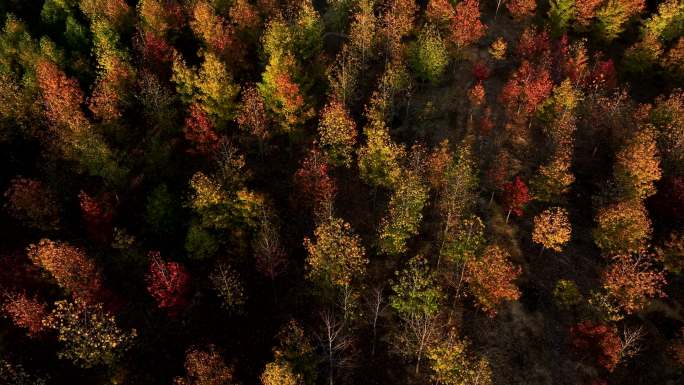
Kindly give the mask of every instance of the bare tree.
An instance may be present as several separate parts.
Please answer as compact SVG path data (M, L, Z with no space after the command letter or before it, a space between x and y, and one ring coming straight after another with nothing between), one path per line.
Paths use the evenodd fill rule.
M372 339L371 344L372 348L371 353L373 356L375 353L375 349L377 333L377 325L380 314L387 308L387 303L384 296L382 287L374 287L366 297L366 305L370 315L370 323L372 327Z
M642 326L635 328L629 328L625 326L623 329L623 333L620 337L620 347L621 347L619 356L621 361L629 359L637 355L641 350L641 340L645 337L646 333L644 331Z
M322 334L317 336L325 354L328 365L329 377L329 385L334 385L335 371L336 368L343 368L350 367L352 362L352 357L350 351L353 345L351 336L347 332L347 328L344 320L338 320L334 313L330 311L325 311L320 314L323 325Z

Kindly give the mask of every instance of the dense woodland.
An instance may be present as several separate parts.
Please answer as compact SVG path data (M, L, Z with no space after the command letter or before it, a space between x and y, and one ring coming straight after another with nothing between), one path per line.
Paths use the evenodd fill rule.
M684 0L0 0L0 385L100 384L161 385L343 385L347 384L530 385L684 384Z

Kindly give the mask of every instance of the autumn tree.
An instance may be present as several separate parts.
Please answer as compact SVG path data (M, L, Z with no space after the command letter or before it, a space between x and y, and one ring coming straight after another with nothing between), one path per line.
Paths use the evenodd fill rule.
M201 154L210 154L218 148L218 142L219 138L214 129L214 125L208 115L200 105L194 103L189 106L189 112L184 124L183 131L186 140L193 145L193 149L189 151Z
M620 339L615 330L609 326L604 324L598 324L591 321L584 321L570 328L571 339L571 343L574 349L585 354L589 354L594 363L612 372L620 361Z
M233 118L237 108L236 98L241 88L233 82L233 77L225 63L221 59L211 52L202 53L203 60L199 68L188 68L180 55L175 55L172 68L173 72L172 80L176 86L176 90L183 102L189 105L196 104L202 108L216 126L222 128Z
M46 117L50 123L51 129L61 139L55 142L60 150L69 158L78 161L90 174L103 177L107 182L118 183L123 177L126 171L118 165L112 151L99 135L95 132L81 109L83 94L76 80L69 78L52 61L45 59L36 64L36 79L41 95Z
M413 69L419 79L427 82L434 83L439 81L448 63L447 48L439 33L432 26L426 25L420 32L417 40L411 48L410 55L410 62Z
M595 29L597 37L607 42L614 40L624 29L626 24L629 20L643 11L645 7L645 0L629 0L625 1L613 0L606 0L596 11L596 20Z
M516 176L513 182L508 182L503 185L504 195L504 205L507 210L506 222L508 222L511 212L518 216L522 216L524 206L529 202L531 198L527 187L520 177Z
M308 278L320 284L324 287L338 287L347 290L354 282L358 282L364 275L368 260L365 254L365 250L358 235L354 234L350 225L342 219L332 217L317 226L314 232L315 239L305 238L304 245L308 252L307 261Z
M388 129L383 122L372 122L370 126L364 128L364 132L366 139L366 143L359 149L358 156L358 165L361 178L367 183L373 187L379 187L392 188L397 182L401 174L400 160L404 156L405 152L404 148L400 145L394 142L390 136Z
M78 195L82 218L87 232L92 240L102 243L107 243L111 241L113 234L113 223L114 210L113 205L108 194L103 194L97 198L89 195L82 190Z
M506 7L512 15L515 20L521 21L534 16L536 9L536 0L507 0Z
M403 176L399 179L391 196L387 213L380 224L379 237L379 242L380 250L386 254L395 255L404 253L407 249L406 243L410 238L418 233L423 216L422 212L428 198L428 188L423 184L418 175L410 171L404 171Z
M325 219L331 215L337 188L335 181L329 173L330 167L325 156L315 147L309 151L307 155L303 160L300 167L296 172L294 178L295 185L302 199L301 200L305 207L312 208L315 216Z
M499 246L494 245L486 248L479 259L468 260L464 279L468 285L470 291L477 303L477 307L481 309L488 315L493 318L497 313L497 308L506 300L512 301L517 300L520 296L520 291L513 281L517 279L522 272L522 268L514 266L510 261L508 253Z
M167 262L162 260L159 252L153 251L148 256L150 260L149 269L146 277L147 289L150 294L155 300L159 308L167 310L170 315L175 315L187 305L189 300L188 297L190 286L190 277L184 266L177 262Z
M645 127L637 132L628 142L616 155L614 170L614 178L624 192L627 198L643 199L655 194L655 189L654 182L660 179L661 173L660 163L656 140L656 134L652 127Z
M34 264L49 273L60 287L76 299L86 303L93 303L101 293L102 287L102 279L99 271L95 264L85 253L82 249L65 243L52 241L48 239L42 239L39 243L30 245L27 250L28 257Z
M354 147L356 143L357 137L356 125L343 103L336 99L332 99L321 112L318 128L318 134L321 147L332 164L337 165L350 166L353 158Z
M297 385L302 384L301 376L294 373L289 363L285 361L280 362L271 362L266 365L260 377L262 385Z
M439 326L437 318L440 307L444 299L444 295L437 284L434 273L430 269L425 259L421 256L416 256L410 260L406 268L396 272L396 278L392 285L393 294L390 298L390 305L397 313L402 320L403 329L397 337L401 348L399 349L402 354L415 357L416 362L415 371L419 371L421 361L432 341L437 335Z
M634 255L621 255L614 257L610 266L603 272L602 281L603 288L607 290L609 296L615 299L622 309L628 314L632 314L641 310L645 307L650 299L658 297L665 297L665 293L662 291L666 281L663 273L654 269L649 256L642 253Z
M7 294L0 309L4 315L10 319L15 326L26 329L29 337L34 337L40 334L46 328L43 324L43 320L48 314L45 304L41 302L35 297L30 297L25 293L21 293Z
M601 208L597 211L595 219L597 226L593 232L594 241L604 252L610 254L635 251L643 247L650 237L652 231L650 219L642 202L640 201L631 200L611 204Z
M426 355L429 361L430 368L432 372L430 376L435 383L445 385L460 385L464 384L475 385L492 385L492 371L488 360L485 358L476 359L470 351L470 343L466 340L461 340L457 336L451 335L450 336L430 347Z
M114 316L104 311L101 304L88 304L77 298L72 302L63 300L55 302L55 307L44 321L45 326L55 330L58 334L58 340L64 345L62 351L58 353L59 357L73 361L76 365L86 368L102 365L111 365L121 358L126 351L130 348L137 334L136 330L127 331L120 328L117 324Z
M680 90L675 90L667 97L661 96L656 99L654 107L650 112L649 117L650 122L654 125L657 130L658 153L662 156L662 167L665 172L673 174L684 175L684 153L681 148L684 148L684 93ZM648 135L654 133L651 131L646 131L644 139L652 139ZM640 145L645 150L649 148L643 144L650 144L647 140L645 143ZM643 155L650 154L646 151Z
M542 252L546 248L559 252L562 251L563 245L569 241L571 236L571 227L566 209L558 207L553 207L542 212L534 217L534 229L532 235L533 242L542 245Z
M469 46L479 40L484 36L487 28L480 19L480 0L465 0L456 4L454 8L453 15L450 26L451 38L455 45L459 49Z
M219 353L213 345L209 345L206 349L202 349L195 347L188 349L185 356L185 367L186 375L183 377L176 377L174 380L174 385L232 385L236 383L233 377L233 370L227 366Z
M529 62L525 60L515 72L504 86L499 97L501 102L505 105L508 114L512 117L519 116L526 117L533 113L547 97L551 94L553 87L549 72L542 67L535 67Z
M244 131L257 138L259 145L260 154L264 149L264 142L269 139L272 133L270 129L270 122L266 113L266 109L263 98L256 87L249 87L243 90L242 103L236 118L239 127Z
M550 8L548 12L549 20L551 24L552 30L555 36L560 36L566 31L571 21L575 18L576 12L576 4L575 0L549 0Z
M59 216L60 206L54 193L43 183L39 181L19 176L11 180L9 188L5 191L4 196L6 200L5 207L11 216L29 226L43 230L52 230L57 228L59 224Z

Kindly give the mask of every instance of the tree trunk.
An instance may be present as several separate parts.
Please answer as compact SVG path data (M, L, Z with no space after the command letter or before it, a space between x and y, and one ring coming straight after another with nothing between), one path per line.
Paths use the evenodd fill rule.
M508 224L509 219L512 209L509 209L506 217L506 224Z

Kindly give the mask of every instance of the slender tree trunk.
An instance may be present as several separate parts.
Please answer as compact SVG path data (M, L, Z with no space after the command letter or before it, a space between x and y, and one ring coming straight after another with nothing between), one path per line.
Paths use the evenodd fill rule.
M492 201L493 203L493 198L495 193L493 189L490 196L489 204L488 202L488 207L491 207Z
M513 208L509 209L506 217L506 224L508 224L509 219L512 209Z
M545 245L544 247L543 244L539 254L539 257L541 257L545 249Z

